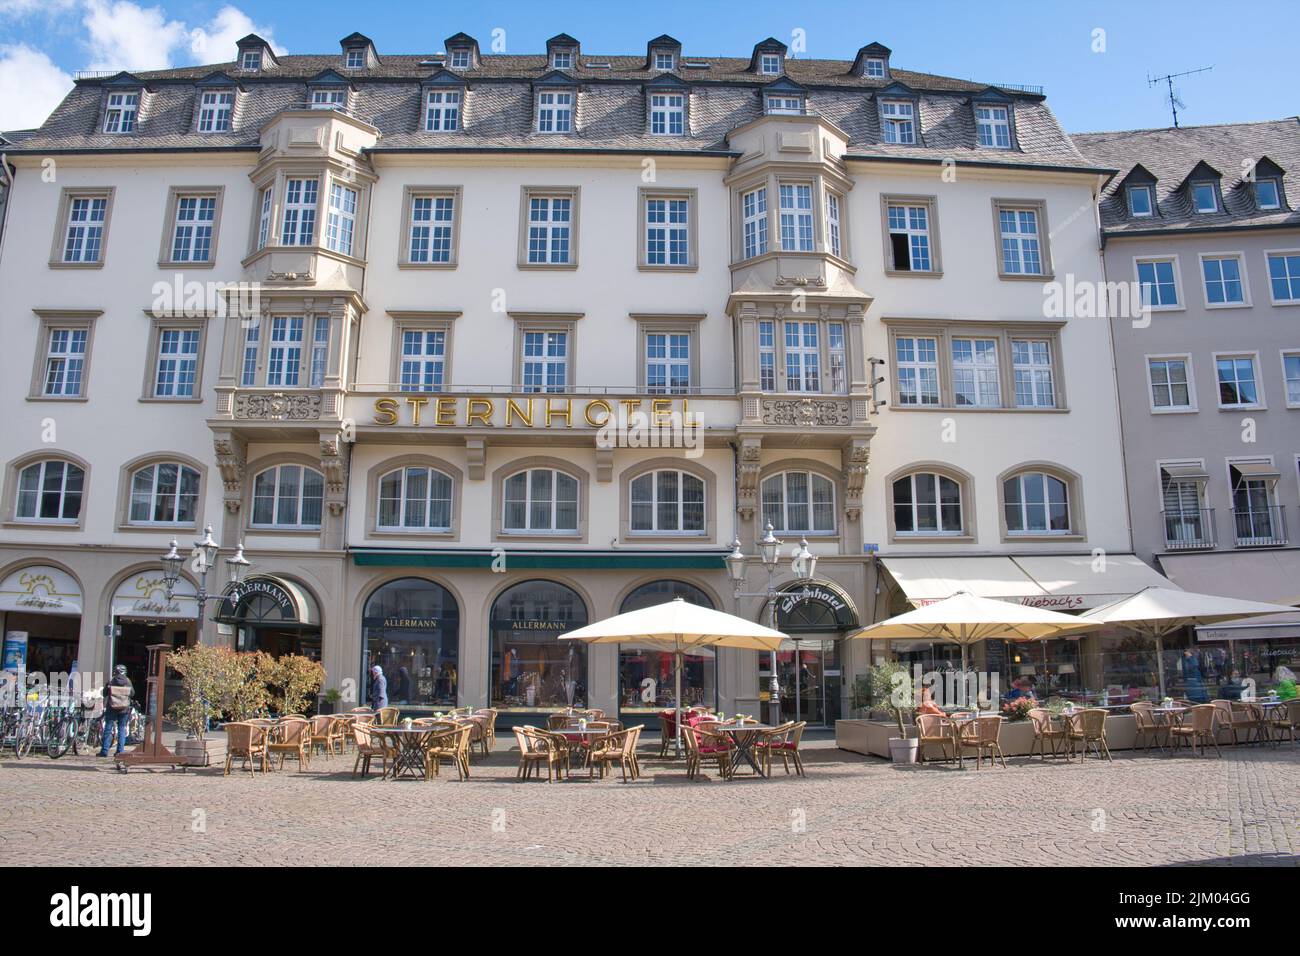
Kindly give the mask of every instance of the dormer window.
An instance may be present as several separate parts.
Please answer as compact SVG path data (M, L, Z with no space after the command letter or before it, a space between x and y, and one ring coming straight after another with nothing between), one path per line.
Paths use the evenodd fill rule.
M650 95L650 131L652 135L684 135L685 103L685 94L665 94L655 93Z
M880 104L883 138L886 143L905 145L912 145L916 143L915 113L914 104L906 100L884 100Z
M198 124L198 132L230 132L234 103L234 92L229 90L218 90L202 92Z
M109 93L106 105L103 133L131 133L136 129L140 96L139 92Z
M426 93L424 129L431 132L443 132L456 131L459 127L459 115L461 103L461 92L457 90L431 90Z
M661 71L672 71L675 67L675 56L672 52L656 51L654 55L654 69Z
M1192 184L1191 189L1194 209L1197 214L1212 214L1218 212L1218 207L1216 191L1214 184L1210 182L1197 182Z
M365 69L367 64L366 52L364 48L354 48L346 51L345 58L345 68L354 70Z
M470 69L470 51L467 49L455 49L448 52L448 64L451 69L460 70Z
M240 69L247 71L256 71L261 69L262 56L260 50L247 50L243 52L240 61Z
M975 109L978 142L981 147L1004 149L1009 149L1011 145L1010 115L1008 107L999 105L977 105Z
M886 72L885 65L885 61L881 58L869 58L865 60L864 69L864 76L871 78L883 78Z
M768 95L765 99L765 112L770 115L801 115L803 111L803 103L801 97L785 95Z
M573 124L574 93L565 91L563 92L542 92L538 94L537 133L571 133Z
M558 50L552 52L551 59L551 69L564 70L572 69L573 65L573 54L571 50Z
M1127 192L1129 211L1133 217L1148 217L1153 215L1154 201L1151 187L1144 185L1128 187Z
M311 109L329 109L346 110L349 93L344 89L317 89L312 91L309 105Z
M1255 184L1255 197L1257 206L1261 210L1277 210L1281 208L1279 181L1275 179L1258 179Z
M765 75L779 75L781 72L781 58L779 54L770 53L770 54L765 53L760 56L759 72Z

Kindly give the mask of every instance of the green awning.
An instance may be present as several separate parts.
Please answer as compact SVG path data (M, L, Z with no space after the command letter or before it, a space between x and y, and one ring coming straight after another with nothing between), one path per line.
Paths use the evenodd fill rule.
M583 551L556 552L552 551L508 551L505 558L509 569L611 569L634 570L720 570L725 568L723 553L691 553ZM411 550L371 550L352 550L353 563L358 566L401 567L474 568L491 569L499 555L490 550L439 551Z

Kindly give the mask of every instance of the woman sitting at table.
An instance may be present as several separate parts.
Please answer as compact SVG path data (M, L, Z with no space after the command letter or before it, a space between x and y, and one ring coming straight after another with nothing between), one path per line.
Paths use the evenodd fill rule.
M932 691L928 686L921 689L921 700L916 712L918 714L934 714L941 715L945 712L934 702Z

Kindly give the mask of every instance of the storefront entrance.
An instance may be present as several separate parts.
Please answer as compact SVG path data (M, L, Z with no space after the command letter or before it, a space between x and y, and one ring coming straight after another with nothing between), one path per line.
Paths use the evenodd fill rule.
M238 651L262 651L274 657L294 654L321 661L321 622L316 602L301 586L280 578L251 578L230 587L224 593L214 620L233 636L234 649Z
M116 587L111 607L114 630L111 664L123 664L135 689L142 711L147 690L148 646L165 643L174 649L185 647L195 639L194 623L197 617L197 599L194 584L182 577L176 581L169 597L162 568L146 570L123 579ZM173 672L168 675L164 690L164 711L181 693L179 676Z
M78 660L82 605L80 586L66 572L52 566L29 566L13 572L0 581L0 611L4 640L4 668L13 672L41 673L53 681L53 675L68 674Z
M670 651L641 648L621 647L619 657L619 709L625 723L642 723L661 711L672 710L676 705L675 654ZM717 708L717 672L716 653L703 648L700 653L684 655L681 679L682 707L705 706ZM688 583L672 580L653 581L636 588L622 602L619 614L642 609L679 598L702 607L713 609L714 603L702 589Z
M803 586L790 585L789 590L796 592L776 600L776 628L789 636L775 656L780 698L780 720L805 721L812 726L832 726L841 716L843 695L842 636L856 629L859 619L856 610L846 594L836 586L825 582L815 582L808 585L809 597L796 596ZM760 700L770 699L772 654L762 653L759 657L759 678Z

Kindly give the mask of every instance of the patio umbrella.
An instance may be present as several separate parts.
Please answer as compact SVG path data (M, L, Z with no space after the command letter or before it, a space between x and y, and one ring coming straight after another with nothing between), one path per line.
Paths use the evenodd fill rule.
M1079 620L1089 621L1099 626L1121 626L1153 638L1156 644L1158 676L1161 696L1166 691L1163 658L1163 637L1184 627L1215 624L1238 619L1295 611L1293 607L1237 599L1154 586L1150 586L1128 597L1091 610L1080 616Z
M677 730L676 747L680 754L681 692L681 674L684 655L706 647L719 646L768 651L778 650L784 635L780 632L736 616L687 602L680 597L664 603L617 615L561 635L560 640L579 640L590 644L603 643L627 644L642 648L653 648L672 652L675 657L675 726Z

